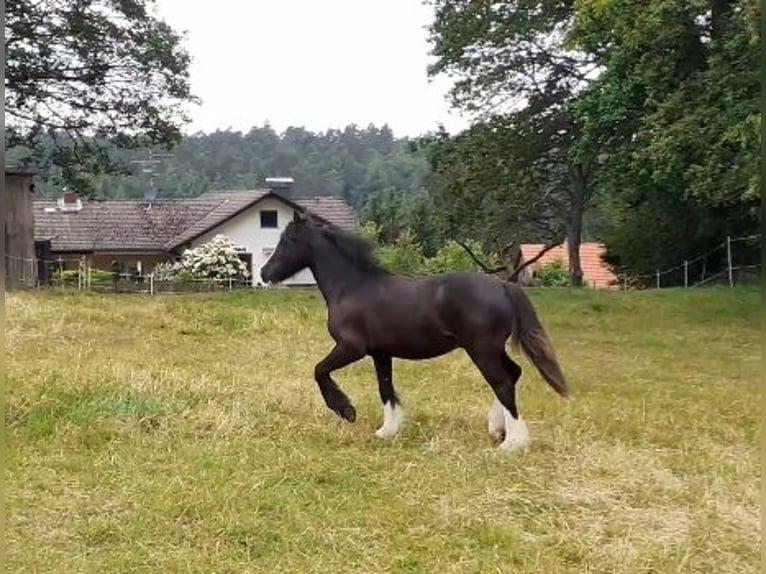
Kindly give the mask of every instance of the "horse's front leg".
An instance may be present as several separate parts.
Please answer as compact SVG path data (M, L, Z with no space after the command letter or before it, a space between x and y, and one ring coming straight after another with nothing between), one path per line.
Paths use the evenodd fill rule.
M356 418L356 411L345 394L331 377L331 373L361 359L365 354L347 345L337 344L325 358L315 366L315 379L317 383L328 408L349 422L354 422Z
M390 356L378 355L374 355L373 358L379 385L379 392L381 400L383 404L384 420L383 425L374 433L381 438L387 438L392 437L398 433L404 420L404 413L393 385L392 374L392 359Z

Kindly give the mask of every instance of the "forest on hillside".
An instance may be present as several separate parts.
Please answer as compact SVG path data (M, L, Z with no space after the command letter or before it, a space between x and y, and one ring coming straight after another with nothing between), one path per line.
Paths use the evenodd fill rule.
M253 128L246 132L223 130L186 136L170 150L159 148L120 149L115 146L109 148L110 157L121 166L117 173L106 173L90 176L86 193L94 197L107 198L141 198L151 194L158 198L192 197L213 189L250 189L263 187L265 178L285 176L294 178L293 192L298 196L329 195L342 196L356 208L362 208L367 198L390 189L413 194L423 187L428 168L425 156L412 150L409 139L396 139L388 126L360 128L352 124L341 129L316 133L300 127L290 127L280 134L267 124ZM47 166L40 189L41 196L55 196L66 183L62 170L46 161Z

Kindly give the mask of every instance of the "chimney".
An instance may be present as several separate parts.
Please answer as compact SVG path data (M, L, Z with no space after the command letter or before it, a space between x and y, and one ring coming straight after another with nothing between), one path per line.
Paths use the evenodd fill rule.
M292 177L267 177L265 180L266 186L277 194L287 198L291 198L293 193L293 185L294 181Z
M63 193L63 200L64 204L68 206L72 206L77 204L78 196L77 191L73 190L65 189Z
M82 208L82 203L76 190L71 190L66 187L63 191L62 197L58 201L58 208L62 211L80 211Z

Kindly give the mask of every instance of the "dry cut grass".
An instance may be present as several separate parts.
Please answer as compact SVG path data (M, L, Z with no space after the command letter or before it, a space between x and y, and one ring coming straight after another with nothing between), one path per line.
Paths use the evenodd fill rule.
M509 456L497 454L486 433L485 414L492 396L462 351L429 362L395 362L395 379L410 416L402 435L389 442L372 435L382 419L371 361L367 360L343 370L337 377L359 409L357 424L349 425L327 411L311 377L314 363L330 348L323 304L313 293L280 291L214 296L161 297L26 293L8 295L6 308L7 546L8 572L232 572L636 573L647 572L758 572L761 537L759 502L760 370L759 295L756 291L718 289L632 293L537 291L531 294L573 386L574 400L559 399L529 367L524 374L519 404L533 434L531 450Z

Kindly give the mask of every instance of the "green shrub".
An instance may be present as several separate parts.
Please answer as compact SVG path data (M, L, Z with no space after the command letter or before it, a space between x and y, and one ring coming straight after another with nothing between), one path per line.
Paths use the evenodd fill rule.
M482 271L481 267L475 262L464 248L460 246L457 242L450 240L438 250L434 256L427 261L428 269L430 273L444 273L454 271ZM497 257L485 253L480 244L476 241L468 240L465 243L478 259L490 267L494 267L498 265Z
M113 279L112 273L109 271L98 269L91 269L90 274L90 285L107 285L112 283ZM86 278L87 281L87 275Z
M79 269L73 269L71 270L58 270L54 272L52 277L54 284L65 286L77 286L79 282L78 276L81 272ZM112 283L112 273L108 271L97 269L90 269L90 285L107 285ZM88 280L88 270L82 270L82 284L87 286Z
M481 271L481 267L474 261L464 248L456 242L451 240L438 249L434 256L429 258L425 255L423 247L412 230L406 229L399 235L393 243L381 243L380 238L380 228L374 221L368 221L361 227L361 235L375 246L375 253L378 263L389 272L410 275L422 275L442 273L454 271ZM468 240L466 244L479 260L493 267L498 266L498 258L491 254L486 253L478 241Z
M428 272L426 259L423 253L422 247L417 241L412 230L406 230L399 235L393 244L380 245L376 250L377 259L382 267L390 272L408 275L422 275Z
M569 285L569 272L567 267L564 263L562 259L558 258L535 269L533 284L535 285L549 287L563 287Z
M371 220L366 222L361 226L360 235L365 239L373 244L378 245L380 241L380 237L381 233L380 226Z

